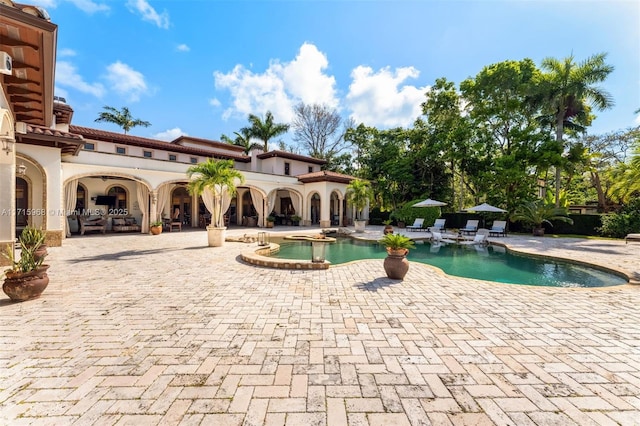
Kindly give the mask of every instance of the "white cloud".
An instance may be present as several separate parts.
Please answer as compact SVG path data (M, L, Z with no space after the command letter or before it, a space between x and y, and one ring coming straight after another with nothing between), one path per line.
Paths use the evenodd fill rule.
M121 95L128 95L128 101L135 102L139 100L141 95L148 93L148 88L143 74L133 69L129 66L119 61L107 66L108 75L107 73L106 79L111 83L112 89Z
M393 72L388 66L375 73L370 67L358 66L351 73L352 80L346 100L348 106L352 112L351 117L358 123L362 122L370 126L392 127L399 126L409 126L421 113L421 104L425 99L425 93L430 87L418 87L402 84L406 79L419 77L419 71L413 67L396 68Z
M104 86L99 83L95 83L91 84L84 81L83 77L77 73L76 69L70 62L64 61L57 61L55 74L56 84L60 86L67 86L84 93L87 93L99 98L103 96L105 92Z
M68 48L58 49L57 56L60 57L71 57L76 56L76 52L73 50Z
M185 44L181 44L177 46L177 50L182 52L186 52L190 51L190 47L187 45Z
M143 20L152 22L160 28L165 29L169 29L169 14L165 11L160 14L145 0L127 0L127 6L131 12L141 14Z
M221 106L221 102L216 98L212 98L208 103L214 107L219 107Z
M227 119L232 116L245 116L250 113L263 114L268 110L272 112L276 120L284 122L290 122L294 116L293 108L298 102L313 103L322 103L335 108L339 107L339 101L336 96L335 78L322 73L328 66L328 61L325 55L312 44L304 43L294 61L282 63L274 59L263 73L254 73L241 65L236 65L233 70L226 74L219 71L214 72L215 89L226 89L230 91L233 105L223 112L223 118Z
M155 138L162 140L168 141L172 141L177 138L181 136L187 136L187 133L183 132L180 128L172 128L174 129L169 129L163 132L158 133L152 136Z
M109 6L105 4L101 4L90 0L67 0L83 11L89 14L92 14L96 12L105 12L110 10Z
M34 5L42 7L46 9L55 9L61 1L66 1L71 3L81 10L89 14L92 14L96 12L105 12L110 10L110 7L108 5L95 2L91 0L32 0L27 3Z

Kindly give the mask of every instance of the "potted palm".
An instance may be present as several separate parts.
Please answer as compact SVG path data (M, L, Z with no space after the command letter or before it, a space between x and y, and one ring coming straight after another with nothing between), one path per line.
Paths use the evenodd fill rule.
M563 207L555 207L555 205L548 203L543 200L528 202L521 205L517 208L511 218L512 221L519 221L532 226L532 231L534 236L544 236L544 230L543 223L553 226L551 221L555 220L573 224L573 220L567 216L568 212L567 208Z
M302 219L301 217L297 215L292 215L294 216L291 216L292 225L295 226L299 226L299 224Z
M412 239L402 234L387 233L379 241L379 243L385 246L388 254L384 261L383 265L388 278L402 280L408 271L409 267L409 263L406 257L410 249L416 248Z
M210 158L205 162L192 166L187 169L187 175L190 180L188 187L189 193L197 195L203 195L203 200L207 208L211 214L211 224L207 226L208 242L209 246L218 247L223 245L225 237L224 213L228 208L231 197L236 193L236 182L244 183L244 176L237 170L233 168L234 164L233 160L217 160Z
M354 223L356 232L364 232L367 221L362 219L362 214L364 209L373 198L373 192L369 182L359 179L355 179L349 183L346 189L346 200L356 208L356 216Z
M37 256L36 251L40 248L41 242L27 247L23 238L19 238L20 248L20 257L16 259L13 248L9 243L4 253L12 266L4 271L5 275L3 286L3 290L11 300L18 301L23 301L39 297L48 285L49 281L47 273L48 265L43 264L45 258L47 253Z
M150 233L153 235L158 235L162 233L163 227L163 222L161 221L155 221L150 223Z

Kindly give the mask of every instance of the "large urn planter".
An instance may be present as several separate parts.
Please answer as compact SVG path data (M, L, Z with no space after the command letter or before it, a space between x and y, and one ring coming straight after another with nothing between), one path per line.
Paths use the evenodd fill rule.
M365 230L366 224L366 220L356 220L354 221L355 231L358 233L363 233Z
M385 259L383 265L388 278L393 279L399 280L403 280L409 269L409 263L406 257L408 250L406 249L399 249L397 250L387 249L388 255Z
M386 247L387 254L388 254L384 261L383 265L388 278L399 280L403 280L409 269L409 263L406 257L410 249L415 248L414 241L402 234L387 233L378 241Z
M49 284L49 278L46 272L50 265L41 265L37 270L26 272L5 271L6 277L3 284L3 290L8 297L14 301L25 301L39 297Z
M533 236L544 236L545 234L545 228L543 227L534 227L533 230Z
M162 233L162 226L151 226L150 229L150 233L153 235L158 235Z
M211 247L221 247L225 241L226 227L215 227L210 225L205 229L207 229L208 245Z

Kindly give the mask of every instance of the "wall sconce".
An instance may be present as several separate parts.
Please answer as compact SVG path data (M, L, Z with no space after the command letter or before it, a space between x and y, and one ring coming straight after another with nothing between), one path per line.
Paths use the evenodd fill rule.
M16 174L22 176L26 174L27 166L22 163L21 164L16 166Z
M8 132L7 134L1 135L0 136L0 140L2 143L2 150L6 152L8 156L12 151L11 143L15 143L15 139L10 136Z
M269 234L266 232L258 232L258 246L266 246L270 244Z

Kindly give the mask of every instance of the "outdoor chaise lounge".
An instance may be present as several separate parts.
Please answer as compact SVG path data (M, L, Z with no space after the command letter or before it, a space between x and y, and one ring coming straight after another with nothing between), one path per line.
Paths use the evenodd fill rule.
M629 240L630 241L640 241L640 233L630 233L632 234L628 234L625 238L625 244L627 244Z
M406 228L413 231L419 231L423 230L423 228L424 218L416 218L413 224L414 225L407 225Z
M436 231L432 231L431 233L432 235L431 240L432 242L441 244L444 243L455 244L456 242L457 241L451 239L445 238L443 237L442 233Z
M460 229L459 231L463 234L474 234L477 232L478 228L479 220L467 220L465 227Z
M492 236L505 236L506 238L506 221L501 221L495 220L497 221L494 221L491 229L489 229L489 235Z
M446 219L436 219L434 223L429 229L431 231L443 232L446 231Z
M490 231L485 229L482 229L478 230L473 240L460 241L459 244L464 245L484 245L488 244L487 235L488 235Z

